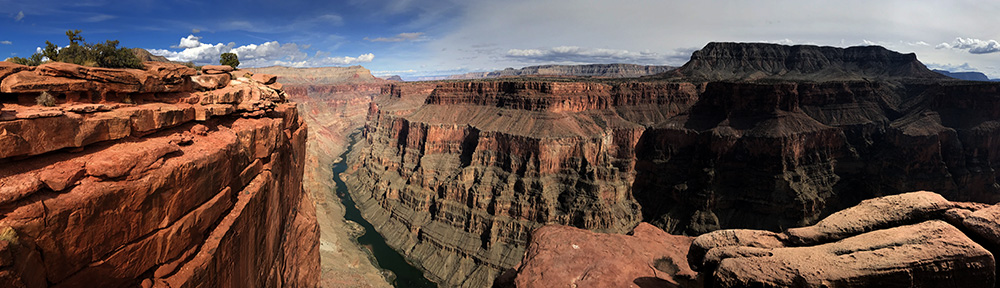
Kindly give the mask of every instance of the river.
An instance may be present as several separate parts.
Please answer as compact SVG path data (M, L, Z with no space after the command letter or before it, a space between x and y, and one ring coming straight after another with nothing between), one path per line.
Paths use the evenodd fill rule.
M369 249L376 261L379 268L391 271L396 276L392 283L396 287L438 287L433 283L423 276L423 272L406 261L402 255L387 245L383 237L375 230L374 226L362 217L345 184L339 174L347 170L346 157L353 147L353 142L341 156L341 160L333 165L334 175L333 179L336 184L336 194L341 200L346 210L345 219L359 223L365 229L365 233L356 240L361 246ZM348 139L354 139L353 135Z

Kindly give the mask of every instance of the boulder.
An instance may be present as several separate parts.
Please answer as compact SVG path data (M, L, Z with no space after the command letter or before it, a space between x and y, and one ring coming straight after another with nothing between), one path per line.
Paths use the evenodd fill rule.
M952 208L953 204L940 195L933 192L919 191L895 195L887 196L865 200L853 207L839 211L825 218L814 225L805 227L789 229L786 233L791 241L798 245L811 245L829 242L871 231L898 226L902 224L911 224L931 219L937 219L947 210Z
M979 236L986 239L988 245L992 245L992 248L1000 248L1000 205L993 205L993 206L973 212L965 217L962 222L963 226L972 231Z
M847 238L837 242L809 247L777 248L755 253L728 253L711 276L712 287L994 287L995 262L990 252L964 235L960 230L940 220L931 220L926 222L870 232Z
M197 71L192 68L183 65L163 62L152 61L148 61L143 63L147 72L163 80L164 83L171 84L178 84L188 77L197 75Z
M732 247L777 248L786 246L785 243L787 236L769 231L742 229L731 229L729 230L721 230L715 231L701 235L694 239L687 255L688 262L692 269L701 270L704 266L703 262L707 252L716 248L725 247ZM710 269L715 267L706 267Z
M31 70L31 67L24 65L4 61L0 61L0 80L12 74L23 71L27 70Z
M201 70L202 74L216 74L229 73L235 70L233 67L226 65L205 65L204 67L203 65Z
M197 89L202 91L207 90L213 90L217 89L222 88L228 85L231 80L231 75L227 73L220 74L211 74L195 76L191 77L192 82L195 84Z
M251 80L252 79L263 84L268 85L275 83L277 80L277 76L272 74L254 74L251 76Z

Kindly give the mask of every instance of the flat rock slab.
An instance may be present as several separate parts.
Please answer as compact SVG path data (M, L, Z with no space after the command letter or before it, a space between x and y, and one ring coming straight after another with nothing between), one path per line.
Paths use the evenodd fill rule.
M647 223L642 223L633 230L633 235L603 234L566 226L545 226L535 231L518 274L515 280L517 287L648 287L644 285L677 285L681 281L694 278L695 273L686 266L685 255L693 238L686 236L671 235Z

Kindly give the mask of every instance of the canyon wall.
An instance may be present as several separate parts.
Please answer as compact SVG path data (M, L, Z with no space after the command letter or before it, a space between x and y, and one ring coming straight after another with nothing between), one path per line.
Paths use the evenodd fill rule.
M295 104L288 101L273 76L235 77L228 66L205 66L200 76L192 69L179 65L146 61L146 70L93 68L63 63L51 63L32 68L0 61L0 205L0 283L6 287L70 287L91 286L114 287L316 287L319 274L319 237L313 200L302 189L307 130ZM52 105L42 105L44 99L51 94Z
M645 220L671 233L695 235L726 228L781 229L813 224L824 216L872 197L924 189L936 191L950 200L992 203L1000 201L996 171L992 166L1000 149L996 144L998 84L946 80L925 68L912 54L904 55L878 47L835 48L723 43L706 45L684 68L655 77L629 80L556 80L506 79L439 83L430 93L406 93L406 89L387 89L371 104L363 138L352 154L354 173L347 180L363 212L391 244L413 258L444 286L489 286L496 277L519 262L533 230L545 224L562 224L600 232L626 233Z

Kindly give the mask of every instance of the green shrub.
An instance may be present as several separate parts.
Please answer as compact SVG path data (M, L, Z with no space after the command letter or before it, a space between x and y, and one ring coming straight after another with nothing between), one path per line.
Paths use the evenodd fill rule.
M56 99L50 93L46 92L42 92L37 98L36 96L36 104L41 106L48 107L54 107L56 103L55 104Z
M240 63L237 55L233 53L222 53L220 59L220 64L223 65L227 65L233 67L234 69L241 64Z
M86 43L82 36L80 36L81 30L70 30L65 33L70 40L70 45L62 48L46 40L46 47L39 53L35 53L30 59L20 60L25 58L13 59L16 61L21 61L27 65L37 65L41 64L43 57L47 58L52 61L56 61L88 66L93 66L109 68L128 68L143 69L144 67L141 60L129 49L124 47L118 48L119 40L108 40L103 43L92 44Z

